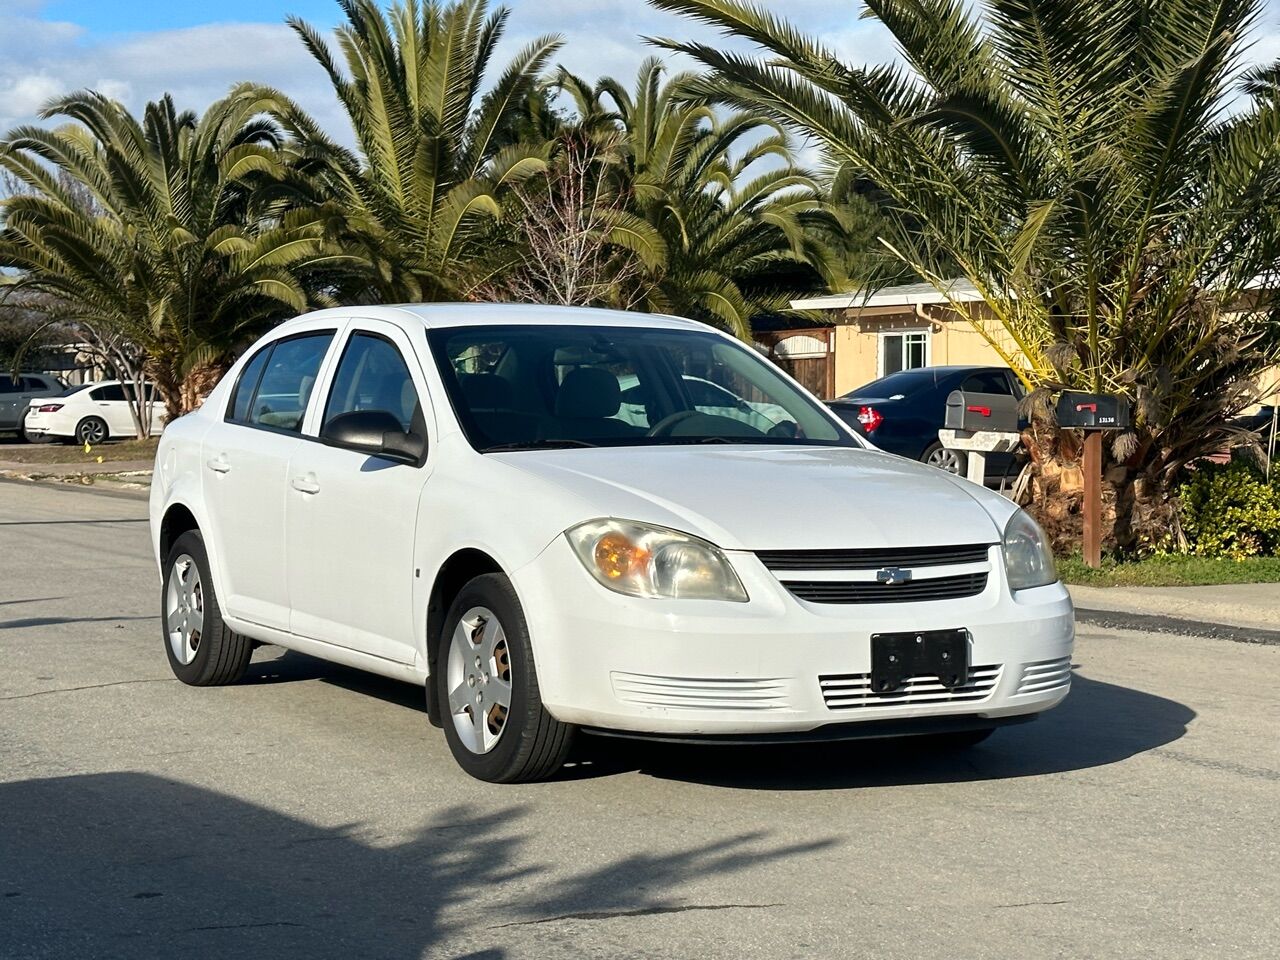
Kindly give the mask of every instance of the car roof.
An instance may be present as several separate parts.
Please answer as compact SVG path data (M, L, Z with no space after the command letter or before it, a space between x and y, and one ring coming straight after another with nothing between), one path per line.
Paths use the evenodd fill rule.
M277 331L297 323L330 317L341 319L357 318L386 320L403 326L416 322L428 328L458 327L484 325L581 325L658 328L709 331L715 328L692 320L663 315L594 308L531 304L455 303L433 303L429 304L360 305L331 308L302 315L281 325Z
M1008 367L984 365L938 365L932 366L919 367L908 370L897 371L897 373L942 374L951 374L981 372L996 372L1010 370ZM892 376L897 374L885 375Z

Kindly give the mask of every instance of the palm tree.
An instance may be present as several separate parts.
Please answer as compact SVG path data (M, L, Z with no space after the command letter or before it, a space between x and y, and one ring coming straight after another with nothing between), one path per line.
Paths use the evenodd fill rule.
M548 148L544 141L523 142L520 133L531 126L529 98L541 70L560 44L556 37L540 37L516 53L482 96L487 71L509 15L504 7L489 14L487 0L463 0L449 5L405 0L384 12L374 0L338 0L348 21L336 31L345 71L316 30L296 17L288 21L328 77L356 136L357 153L338 145L296 104L280 92L259 87L259 95L272 101L272 113L291 132L317 181L316 200L332 199L343 212L343 242L367 266L351 296L388 302L458 299L477 281L475 271L493 253L482 244L488 222L501 218L503 193L517 182L546 168Z
M1038 425L1027 435L1039 471L1034 483L1042 519L1066 543L1078 528L1075 500L1058 483L1062 465L1077 457L1078 434L1053 428L1044 400L1062 386L1122 394L1134 402L1135 427L1114 438L1106 477L1114 495L1115 541L1126 549L1167 544L1177 513L1169 491L1185 466L1231 440L1227 419L1252 402L1256 378L1280 357L1280 63L1239 75L1240 60L1264 6L1260 0L986 0L975 8L961 0L868 0L866 7L896 38L906 65L861 67L844 64L827 48L759 8L730 0L652 0L656 6L708 22L767 49L767 60L721 51L704 44L665 42L713 69L715 78L697 85L697 96L764 113L821 141L833 168L866 176L887 193L914 236L894 250L909 267L940 285L956 269L979 289L993 320L976 325L1035 390Z
M649 223L658 241L645 246L646 259L657 266L636 299L645 308L703 319L749 339L753 320L763 313L785 311L796 284L835 283L841 276L840 225L813 177L795 164L788 138L776 124L750 111L721 116L709 107L687 103L681 93L695 78L683 73L665 80L662 62L653 57L642 63L633 92L608 76L593 84L562 70L556 83L573 99L583 128L609 141L620 157L611 168L629 208Z
M57 128L19 127L0 146L0 164L26 187L0 203L0 265L20 271L0 279L5 286L44 294L53 303L46 312L49 323L80 324L140 348L147 357L145 367L173 417L191 409L232 360L236 349L274 322L305 309L319 298L308 296L304 275L345 259L324 238L323 210L279 211L270 196L287 171L278 127L262 118L263 104L242 90L212 104L202 116L177 111L170 97L148 104L140 121L118 103L94 92L74 93L49 105L42 117L63 116L73 122Z

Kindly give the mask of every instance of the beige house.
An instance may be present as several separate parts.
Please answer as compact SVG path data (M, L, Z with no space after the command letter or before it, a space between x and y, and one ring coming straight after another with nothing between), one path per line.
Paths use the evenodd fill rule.
M843 395L868 382L902 369L946 365L1006 365L997 352L969 318L983 318L987 312L975 287L964 281L953 281L945 295L930 284L915 284L885 288L870 294L861 292L793 300L793 308L827 313L831 318L831 327L778 331L763 340L772 358L825 399ZM982 325L999 343L1008 344L1007 336L993 324ZM968 316L959 311L972 310Z
M993 321L978 292L968 281L954 280L944 293L928 283L883 288L878 291L822 296L792 301L792 308L826 313L832 325L800 330L781 330L759 338L773 359L821 397L828 399L844 395L864 384L902 369L947 365L1007 365L975 323L1014 357L1019 353L1000 326ZM1280 371L1274 371L1260 383L1265 402L1273 402L1280 389Z

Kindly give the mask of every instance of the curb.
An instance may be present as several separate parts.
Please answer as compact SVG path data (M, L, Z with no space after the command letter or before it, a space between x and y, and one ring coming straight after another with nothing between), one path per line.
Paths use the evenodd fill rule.
M1156 615L1092 609L1075 607L1076 620L1095 626L1225 640L1242 643L1280 646L1280 630L1239 626Z
M36 478L8 475L0 472L0 485L20 485L28 488L39 487L64 491L146 502L149 498L149 489L138 485L118 483L110 485L100 483L86 484L69 482L55 478Z

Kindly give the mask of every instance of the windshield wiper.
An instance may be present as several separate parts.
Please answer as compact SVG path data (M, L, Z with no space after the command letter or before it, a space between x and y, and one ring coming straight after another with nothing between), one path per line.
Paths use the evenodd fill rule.
M544 439L538 440L506 443L485 447L481 452L499 452L542 449L582 448L592 448L600 445L588 441L572 439Z

